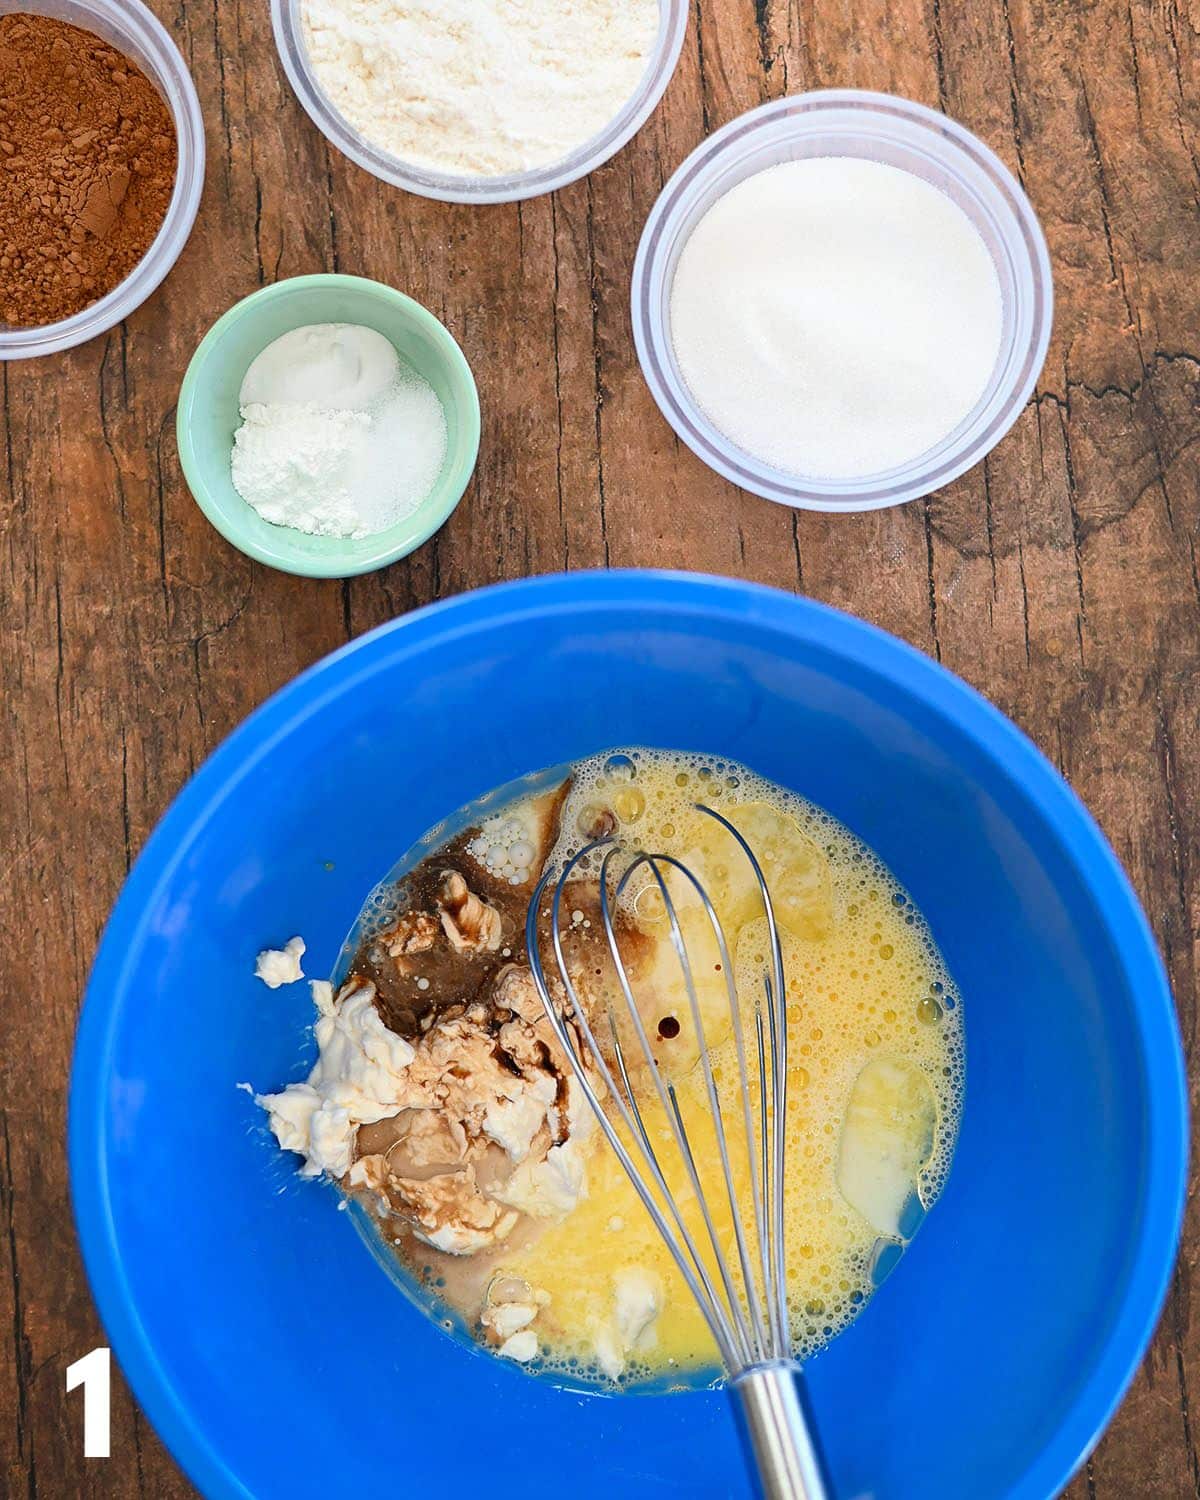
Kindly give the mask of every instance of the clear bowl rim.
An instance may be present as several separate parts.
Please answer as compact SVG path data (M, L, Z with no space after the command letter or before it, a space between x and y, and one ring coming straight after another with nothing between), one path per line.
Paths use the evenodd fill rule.
M489 177L437 173L413 165L372 144L342 116L324 94L308 62L300 20L301 0L271 0L271 20L277 50L289 81L304 110L329 142L359 166L389 184L423 197L446 202L480 204L516 202L553 192L591 173L625 146L657 107L674 73L681 53L689 15L688 0L658 0L660 11L659 33L637 89L608 124L562 160L530 171Z
M109 0L71 0L71 4L101 19L152 59L160 75L150 77L169 108L176 134L177 168L171 199L160 228L143 257L122 281L102 298L69 317L50 324L19 328L0 328L0 360L32 358L66 350L110 330L148 300L173 267L189 237L197 215L204 182L206 151L203 115L191 73L175 41L142 0L122 0L118 6ZM3 5L2 11L17 9L40 14L58 14L48 0L25 0L18 6Z
M901 96L857 89L826 89L788 95L746 111L709 136L689 154L665 184L642 230L631 278L631 314L635 345L643 375L658 407L676 434L705 464L742 489L795 508L837 513L882 509L927 495L981 461L1012 427L1033 392L1048 350L1053 320L1053 284L1049 252L1039 220L1021 185L992 149L957 120ZM964 159L984 175L1013 215L1020 237L1004 237L1009 251L1023 256L1033 292L1028 342L1008 362L1013 371L940 445L889 472L843 480L789 475L763 463L730 442L699 411L682 380L673 376L665 329L652 311L662 258L678 237L689 194L715 175L734 150L752 151L754 139L784 117L797 120L796 139L812 135L812 121L831 111L857 112L876 125L875 135L887 140L890 120L923 127L930 156L955 177ZM987 425L976 431L979 412L990 406L996 409Z

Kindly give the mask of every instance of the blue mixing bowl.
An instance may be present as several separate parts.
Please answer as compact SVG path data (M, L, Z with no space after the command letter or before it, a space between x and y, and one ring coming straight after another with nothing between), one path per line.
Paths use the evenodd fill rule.
M306 987L267 992L251 975L257 949L303 933L309 973L327 973L367 891L416 837L458 805L524 772L624 743L700 748L738 759L828 808L879 851L925 912L966 1000L967 1096L958 1150L945 1193L908 1254L856 1323L810 1366L810 1389L839 1497L1043 1500L1061 1487L1106 1423L1146 1348L1170 1273L1180 1222L1186 1158L1182 1061L1171 999L1148 928L1120 867L1080 803L1031 743L961 682L901 643L822 606L740 583L654 572L539 578L451 600L384 627L323 661L260 709L193 778L158 828L128 881L102 944L80 1023L71 1100L71 1167L77 1219L88 1270L114 1350L155 1427L208 1497L371 1496L384 1491L510 1497L561 1486L575 1496L732 1496L748 1492L741 1454L721 1393L613 1398L566 1393L449 1339L394 1289L325 1186L298 1182L238 1081L266 1089L303 1076L314 1056Z

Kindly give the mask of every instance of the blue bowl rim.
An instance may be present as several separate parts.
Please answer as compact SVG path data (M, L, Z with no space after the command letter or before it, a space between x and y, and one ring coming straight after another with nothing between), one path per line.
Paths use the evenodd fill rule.
M820 644L886 677L966 735L1031 804L1060 842L1107 922L1126 970L1149 1076L1147 1135L1158 1154L1148 1175L1145 1208L1125 1294L1104 1353L1057 1430L1028 1464L1010 1496L1033 1500L1059 1494L1095 1446L1131 1383L1155 1329L1175 1264L1187 1186L1188 1110L1184 1064L1174 1003L1157 946L1132 885L1093 817L1057 770L1018 727L964 681L911 646L872 625L813 600L736 579L661 570L553 574L498 584L441 601L384 624L331 653L292 680L250 715L190 778L158 824L136 862L105 928L84 997L74 1050L68 1116L71 1195L84 1262L105 1329L131 1387L164 1443L209 1500L259 1500L224 1465L176 1392L138 1317L136 1298L124 1275L108 1199L104 1141L105 1087L113 1043L111 995L121 993L154 893L174 872L199 827L262 757L356 678L370 676L383 658L516 620L574 613L584 605L628 612L643 608L684 616L722 614Z

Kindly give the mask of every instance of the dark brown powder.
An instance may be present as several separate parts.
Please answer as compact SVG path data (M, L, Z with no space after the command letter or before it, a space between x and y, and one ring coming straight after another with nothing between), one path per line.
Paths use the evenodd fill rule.
M93 34L46 16L16 13L0 16L0 318L9 325L39 326L68 317L102 297L127 276L148 249L165 217L175 180L177 153L173 124L162 96L133 62Z

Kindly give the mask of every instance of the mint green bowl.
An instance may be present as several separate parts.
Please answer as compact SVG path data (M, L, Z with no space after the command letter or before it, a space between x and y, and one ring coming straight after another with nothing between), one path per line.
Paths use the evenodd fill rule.
M475 382L461 348L440 321L413 299L379 282L345 275L317 274L289 279L258 290L230 308L211 328L192 357L180 390L176 426L181 467L194 498L217 531L245 554L277 569L300 576L341 578L372 571L410 554L444 524L464 493L476 463L480 433L480 410ZM296 327L329 321L366 325L390 339L400 355L430 383L444 407L448 434L446 459L433 491L410 516L388 529L357 540L312 535L267 522L237 494L231 479L231 452L240 417L238 395L248 365L273 340Z

